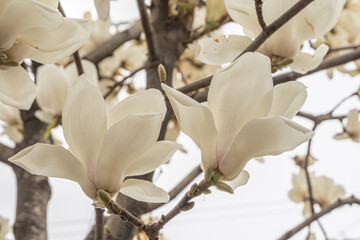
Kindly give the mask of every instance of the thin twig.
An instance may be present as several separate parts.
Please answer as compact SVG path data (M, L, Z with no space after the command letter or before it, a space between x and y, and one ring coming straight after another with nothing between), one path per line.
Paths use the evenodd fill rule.
M255 5L257 17L259 23L263 31L264 31L268 30L265 28L267 28L266 24L264 20L262 8L263 4L263 1L261 0L253 0L255 1Z
M238 56L236 59L240 57L242 55L247 52L253 52L257 50L269 37L279 29L292 18L311 3L315 0L300 0L282 15L278 18L272 23L265 28L265 31L262 31L248 47L240 54Z
M77 71L79 76L83 74L84 74L84 68L83 68L80 56L78 50L73 53L73 57L76 65ZM61 14L65 17L66 17L65 11L64 10L60 2L60 0L58 4L58 9Z
M108 91L104 96L104 100L105 99L114 91L117 86L121 86L126 80L134 76L135 74L144 69L144 67L142 67L138 69L133 71L131 74L125 77L120 81L115 83Z
M342 200L339 200L331 205L330 205L322 210L320 212L316 213L302 222L298 225L293 228L277 239L280 240L286 240L290 238L303 229L307 226L308 226L315 221L319 219L325 215L329 213L335 209L340 207L344 205L350 205L355 204L360 205L360 199L357 198L353 196L350 197Z
M180 181L178 185L177 185L169 192L170 200L170 201L176 198L192 181L202 173L201 167L199 166L198 166L192 170L185 178ZM149 204L149 211L153 211L153 210L158 208L164 205L163 203L156 203L152 204Z
M157 59L158 59L158 55L156 51L154 39L154 35L152 30L151 25L149 21L149 17L147 13L147 8L144 2L144 0L137 0L138 7L144 32L145 33L148 50L149 57L149 61L152 62Z
M330 48L327 54L338 51L346 50L350 50L359 48L360 47L360 43L359 45L347 46L334 48Z
M96 217L95 230L95 235L94 240L103 240L103 234L104 230L103 221L103 216L104 210L99 208L95 208Z

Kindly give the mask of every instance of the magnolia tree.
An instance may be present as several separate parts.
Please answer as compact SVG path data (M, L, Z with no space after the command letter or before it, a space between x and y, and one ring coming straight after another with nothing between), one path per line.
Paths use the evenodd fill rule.
M358 109L349 109L348 115L335 115L334 111L345 101L359 94L357 88L326 113L311 114L300 111L307 97L307 87L297 79L325 69L331 79L334 70L353 76L359 74L360 44L360 0L169 0L136 1L141 18L136 23L126 23L127 29L112 22L109 16L111 9L110 0L89 1L89 5L95 4L99 17L95 22L87 12L82 19L67 18L59 0L1 0L0 5L0 28L4 34L0 35L0 118L3 123L3 134L16 144L14 149L0 144L0 160L13 168L17 181L17 196L16 219L12 229L16 239L47 239L46 213L51 191L47 177L65 178L78 183L86 196L91 199L96 210L96 223L86 239L145 239L156 240L162 238L161 230L182 212L191 210L194 206L194 198L217 191L227 192L229 196L248 182L250 173L244 169L249 161L271 155L276 156L307 142L307 152L294 158L299 170L292 178L293 187L288 194L292 201L304 205L303 220L299 219L299 224L279 233L279 240L289 239L303 229L319 224L325 239L330 239L319 219L335 209L345 205L360 204L360 200L354 196L346 197L344 188L331 178L337 176L320 176L307 168L317 161L311 154L311 140L320 124L330 121L344 122L343 132L335 134L334 139L350 139L359 143L360 126ZM169 192L153 184L154 171L161 165L170 161L176 151L186 152L186 147L175 142L181 130L197 145L201 152L197 167ZM142 216L173 200L185 191L184 195L169 212L165 212L158 218L147 219ZM131 81L139 71L146 71L146 89L142 89ZM244 35L224 34L224 29L229 23L241 25ZM0 218L0 239L5 239L10 227L6 219ZM292 120L296 115L310 120L313 125L312 130ZM62 127L66 145L55 138L52 130L56 127ZM310 230L306 239L315 239ZM199 175L202 180L193 183ZM109 215L104 219L104 209Z

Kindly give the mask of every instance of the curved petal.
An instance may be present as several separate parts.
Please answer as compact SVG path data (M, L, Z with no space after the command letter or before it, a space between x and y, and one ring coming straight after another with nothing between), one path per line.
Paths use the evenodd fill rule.
M48 124L54 123L57 120L53 113L43 111L41 110L37 110L34 115L41 121Z
M298 14L294 18L294 29L297 34L299 39L303 41L323 36L327 32L331 30L339 20L341 12L345 3L345 0L316 0L311 3L304 9ZM319 12L324 13L319 15Z
M0 120L1 120L9 124L10 124L17 121L21 121L20 110L14 107L9 106L0 102Z
M348 120L345 128L348 133L356 133L360 132L359 112L357 109L353 109L348 113L347 117L347 121Z
M43 4L48 6L49 7L54 8L52 9L57 9L59 4L59 0L36 0L39 2L43 3Z
M42 63L53 63L61 60L73 53L87 41L91 32L91 24L90 20L65 18L61 26L55 29L33 28L22 33L18 38L18 48L22 48L28 52L27 57Z
M208 105L213 114L219 137L218 148L217 152L219 161L222 156L242 127L250 120L255 118L267 116L271 107L273 95L273 83L271 75L271 67L269 59L261 54L257 53L245 53L227 68L214 74L210 87L208 98Z
M296 72L303 74L307 73L307 72L312 70L319 66L323 60L329 49L328 45L322 44L316 49L314 55L309 54L300 52L297 56L295 56L293 63L290 64L291 69Z
M36 101L41 109L54 115L61 115L67 92L68 86L67 81L64 70L62 67L55 65L44 65L39 67L37 71L37 97Z
M219 169L227 179L234 179L241 171L249 160L255 157L270 155L277 155L291 150L310 139L314 134L314 132L288 119L276 115L275 117L255 119L247 123L239 133L220 163Z
M86 175L86 172L82 163L67 150L62 147L45 144L38 143L21 151L14 156L8 160L23 168L32 174L43 175L43 176L61 178L68 179L79 183L85 193L91 198L96 197L96 190L93 184L89 180Z
M292 81L277 86L274 88L274 92L272 106L270 112L268 116L274 116L279 115L289 119L292 119L302 107L307 97L307 93L305 85L300 82Z
M181 148L181 145L174 142L168 141L161 141L154 144L144 153L140 156L128 163L128 164L123 171L123 176L132 176L145 174L150 172L154 170L163 164L170 160L174 153Z
M137 158L148 150L156 141L160 131L162 119L161 114L145 114L139 115L130 115L112 126L106 133L96 167L95 177L97 189L102 189L111 192L115 192L119 190L120 184L124 177L123 172L130 162Z
M224 36L209 38L202 39L197 42L196 53L196 59L206 64L215 65L220 65L226 63L231 62L249 45L252 41L251 39L245 36L235 35L229 35L228 37Z
M18 143L22 142L23 138L23 134L17 127L13 126L7 126L6 128L5 126L3 133L2 131L1 135L7 135L14 143Z
M105 21L109 17L110 5L110 0L94 0L95 5L98 15L100 19Z
M169 99L179 124L182 131L186 134L198 145L201 150L202 158L202 162L205 167L217 168L216 155L216 151L217 133L214 121L213 116L209 108L199 103L182 93L162 83L162 87L167 95Z
M109 111L108 120L108 129L112 126L129 115L140 114L161 114L163 120L167 111L163 95L159 90L155 89L147 89L149 90L144 90L136 93L128 97L119 103L113 108Z
M0 48L4 50L8 49L12 46L16 39L19 34L29 29L34 28L43 28L46 32L50 28L57 28L62 24L63 20L62 15L55 9L49 7L37 1L32 1L14 0L9 4L6 0L4 4L8 6L7 7L0 16L0 27L1 31L7 34L1 34L0 39Z
M167 192L151 183L152 182L136 179L128 179L121 184L121 187L120 192L136 200L145 202L160 203L165 203L169 201L170 197Z
M84 72L87 78L93 85L98 86L98 73L95 64L85 59L83 59L81 60ZM65 73L67 77L68 83L70 87L74 85L75 85L76 81L78 77L78 73L75 62L74 62L70 64L65 68Z
M227 12L224 0L207 0L206 3L206 24L215 23L227 15Z
M239 24L244 27L244 30L247 36L254 38L261 32L261 28L258 22L257 16L255 11L254 2L251 0L225 0L225 4L228 12L232 19Z
M31 106L36 96L36 87L27 72L22 67L18 66L19 67L11 67L4 69L0 70L0 101L8 105L16 107L20 109L28 110Z
M106 132L106 105L102 96L98 88L91 84L84 75L83 75L78 78L78 82L74 87L69 89L63 109L62 117L62 121L64 136L72 152L78 159L82 161L85 167L90 171L94 171L96 160L100 152L102 143Z
M245 170L242 170L238 176L234 179L231 181L224 181L225 183L231 187L234 191L239 187L247 184L248 181L250 176L249 177L249 173Z

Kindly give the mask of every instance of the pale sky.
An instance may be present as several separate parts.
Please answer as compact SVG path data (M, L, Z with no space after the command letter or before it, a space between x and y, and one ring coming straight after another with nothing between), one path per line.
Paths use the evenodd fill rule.
M167 240L202 240L233 239L252 240L275 239L295 225L303 220L302 215L302 204L295 204L288 199L288 191L292 188L291 179L292 173L297 173L298 169L290 158L296 154L304 155L306 151L304 143L293 151L274 157L267 157L264 164L251 160L245 168L250 174L249 184L239 188L233 196L213 189L212 194L199 197L193 210L181 214L164 227L163 234ZM360 145L349 140L339 141L333 140L333 135L341 131L342 127L337 121L330 121L323 124L317 129L312 148L313 156L320 160L309 168L318 175L325 175L334 179L336 183L345 186L346 196L353 194L360 197ZM68 180L56 179L50 179L53 190L52 197L49 204L48 226L49 240L73 240L84 239L94 221L94 211L90 200L85 195L77 184ZM359 77L352 78L336 72L333 80L327 80L326 73L322 72L300 80L308 87L308 97L302 111L319 114L327 112L341 99L358 89L360 81ZM161 167L161 174L156 174L156 184L169 190L200 162L200 152L188 137L182 134L179 138L179 142L188 150L188 154L176 153L170 164ZM341 208L326 216L321 221L329 236L336 239L353 238L360 239L360 207L355 206ZM15 214L16 190L15 177L10 168L0 162L0 189L3 193L0 199L0 214L13 222ZM112 1L111 17L115 22L133 20L138 18L135 0ZM91 10L94 17L96 13L91 0L61 0L68 17L81 17L84 10ZM345 114L353 108L360 108L359 100L355 97L343 104L335 114ZM177 203L178 199L163 208L157 210L151 215L156 216L166 213ZM291 238L298 240L306 239L307 229ZM316 233L317 239L323 239L316 222L312 227ZM300 118L294 119L310 128L309 122ZM202 179L198 178L197 183Z

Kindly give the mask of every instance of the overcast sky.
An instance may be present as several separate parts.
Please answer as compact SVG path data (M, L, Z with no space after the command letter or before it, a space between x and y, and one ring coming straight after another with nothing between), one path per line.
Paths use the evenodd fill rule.
M253 160L246 167L250 174L250 179L247 185L238 189L234 195L219 192L214 189L212 194L199 197L193 210L181 214L164 227L163 233L167 240L202 240L233 239L254 240L275 239L302 220L302 204L294 204L287 198L288 191L292 188L291 175L299 171L291 159L295 154L304 155L306 151L305 143L293 151L276 157L267 157L263 164ZM354 194L360 197L360 145L347 140L343 141L336 141L332 139L333 135L341 131L342 127L336 120L321 125L317 130L313 142L313 156L320 160L310 167L310 171L315 171L317 175L324 175L333 178L335 182L344 186L346 190L347 196ZM87 198L77 184L68 180L56 179L50 179L53 191L51 200L49 204L49 240L73 240L84 239L94 221L94 212L91 200ZM359 77L351 78L336 72L334 79L328 81L326 74L322 72L300 80L308 87L308 97L302 111L319 114L327 112L341 99L358 89L360 81ZM200 163L200 152L188 137L182 134L178 140L188 150L188 154L176 153L170 164L161 167L156 176L156 184L169 190L185 175ZM321 220L330 237L339 238L360 238L360 208L355 206L351 208L346 207L336 210ZM9 167L0 163L0 189L3 193L0 199L0 215L9 218L14 221L16 202L16 191L15 176ZM135 0L112 1L111 15L114 22L135 20L138 16ZM61 0L68 17L81 17L84 11L89 10L96 16L92 0ZM359 100L355 97L345 103L335 114L345 114L351 109L355 107L359 108ZM175 200L167 206L154 212L152 216L158 216L167 212L179 200ZM300 118L294 119L310 128L312 123ZM319 239L323 239L316 223L312 225ZM297 234L293 239L305 239L307 231ZM239 32L239 27L233 29Z

